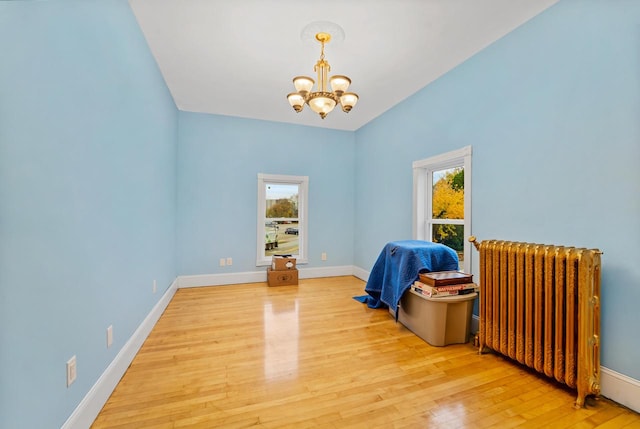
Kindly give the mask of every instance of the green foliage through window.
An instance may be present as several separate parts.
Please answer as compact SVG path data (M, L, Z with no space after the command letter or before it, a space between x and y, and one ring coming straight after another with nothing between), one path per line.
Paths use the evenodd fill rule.
M266 216L268 218L298 218L298 209L294 202L289 199L279 199L267 209Z
M464 244L464 225L459 225L434 222L437 219L453 219L460 220L464 219L464 168L453 168L451 169L435 172L433 176L434 180L432 198L432 219L434 219L432 234L432 241L440 243L452 248L462 255Z

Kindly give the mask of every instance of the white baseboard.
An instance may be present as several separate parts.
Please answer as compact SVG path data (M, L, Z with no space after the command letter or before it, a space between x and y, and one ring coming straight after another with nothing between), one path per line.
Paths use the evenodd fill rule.
M62 429L82 429L90 427L131 363L158 320L170 302L178 287L178 281L174 281L116 356L63 425Z
M353 267L353 272L352 274L356 277L366 282L369 278L370 272L356 266Z
M353 275L354 270L354 266L349 265L347 266L333 266L329 267L307 268L299 268L299 278L303 279L312 278L334 277L341 276L348 276Z
M210 274L182 276L178 276L178 287L181 288L211 286L228 285L235 284L265 282L267 281L266 269L259 271L243 272L219 274ZM311 268L298 267L299 279L355 275L353 274L356 267L349 265L347 266L338 266Z
M601 395L612 400L637 412L640 412L640 381L619 373L613 370L601 366L601 371L600 375L601 381Z
M267 280L266 271L257 271L253 272L245 272L218 274L191 275L178 277L178 287L181 288L211 286L227 285L234 284L249 283L266 282Z

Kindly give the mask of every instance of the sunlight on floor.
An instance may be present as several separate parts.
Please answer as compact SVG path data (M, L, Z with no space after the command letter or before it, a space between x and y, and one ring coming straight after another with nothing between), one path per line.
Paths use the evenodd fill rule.
M299 313L298 312L298 299L290 303L280 303L277 305L270 303L265 304L264 309L264 332L265 344L264 367L264 375L267 380L285 379L297 376L298 366Z

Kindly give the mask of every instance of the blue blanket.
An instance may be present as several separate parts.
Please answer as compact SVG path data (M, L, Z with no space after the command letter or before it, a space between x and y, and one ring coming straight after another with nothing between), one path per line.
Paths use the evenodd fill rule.
M395 313L399 301L403 294L419 277L419 272L426 272L458 270L459 264L457 253L452 249L442 244L416 240L406 240L386 243L371 271L365 290L369 296L355 297L359 301L365 303L371 308L382 308L391 307Z

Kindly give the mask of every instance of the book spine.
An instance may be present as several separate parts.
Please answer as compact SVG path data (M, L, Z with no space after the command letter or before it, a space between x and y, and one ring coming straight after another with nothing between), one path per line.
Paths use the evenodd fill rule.
M416 292L427 297L439 297L450 296L459 294L459 290L451 291L438 291L429 286L423 287L415 286L415 285L411 288Z
M423 283L419 281L415 281L414 285L417 287L426 288L431 288L437 292L452 291L457 291L465 289L476 289L477 285L473 283L468 283L452 285L442 286L431 286Z

